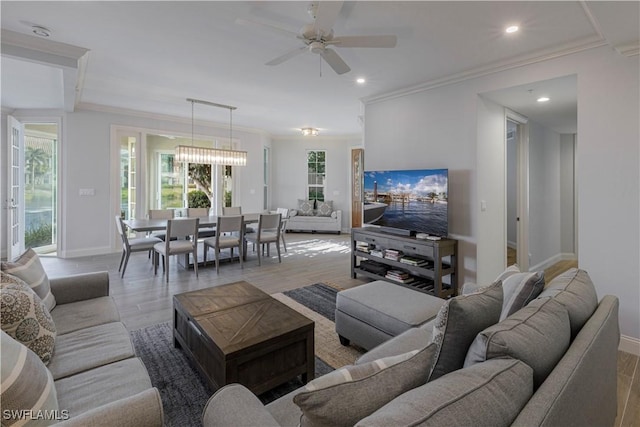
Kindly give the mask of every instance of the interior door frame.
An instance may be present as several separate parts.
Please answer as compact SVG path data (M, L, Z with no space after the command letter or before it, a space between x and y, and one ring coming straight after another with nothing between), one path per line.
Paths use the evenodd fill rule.
M528 271L529 267L529 133L528 118L518 113L505 108L505 130L507 127L507 121L511 121L517 124L516 138L517 154L517 207L516 214L518 218L517 225L517 263L521 271ZM507 218L507 197L506 190L507 186L505 182L505 218ZM507 221L505 221L505 248L507 244L506 238L507 234ZM505 131L505 151L506 153L507 136Z

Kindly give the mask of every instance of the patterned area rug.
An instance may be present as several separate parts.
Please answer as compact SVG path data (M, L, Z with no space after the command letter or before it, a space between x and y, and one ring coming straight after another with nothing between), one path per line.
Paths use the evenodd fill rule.
M163 404L166 426L201 426L201 417L204 406L213 392L188 361L182 350L174 348L171 325L167 322L130 332L138 356L142 359L149 373L152 383L160 392ZM336 289L324 284L316 284L307 287L272 295L272 296L315 321L316 376L322 375L336 368L352 363L361 353L350 347L341 346L334 329L334 322L324 315L334 317ZM296 379L258 396L264 404L268 403L302 386L302 381Z

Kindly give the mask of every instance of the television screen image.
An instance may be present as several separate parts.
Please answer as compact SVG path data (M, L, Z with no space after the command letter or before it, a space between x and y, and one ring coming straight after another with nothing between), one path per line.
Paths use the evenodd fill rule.
M396 228L443 237L448 236L448 169L423 169L417 170L364 171L364 223L380 226Z

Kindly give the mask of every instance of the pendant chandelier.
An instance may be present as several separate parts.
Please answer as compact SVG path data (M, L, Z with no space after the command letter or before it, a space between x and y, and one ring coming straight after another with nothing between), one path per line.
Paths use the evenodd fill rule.
M222 108L228 109L230 114L229 125L229 135L230 145L233 141L232 136L232 113L237 107L215 103L207 101L188 98L187 101L191 102L192 110L192 146L178 145L175 150L175 159L177 162L235 166L245 166L247 159L247 152L243 151L222 149L215 148L197 147L193 146L194 136L194 104L197 103Z

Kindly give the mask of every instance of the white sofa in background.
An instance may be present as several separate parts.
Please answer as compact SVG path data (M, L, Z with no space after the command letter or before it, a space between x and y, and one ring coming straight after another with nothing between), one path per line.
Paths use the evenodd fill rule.
M289 218L287 221L286 230L289 231L325 232L335 232L340 234L342 221L342 210L333 210L330 216L318 216L317 214L308 216L298 214L298 210L294 209L290 209Z

